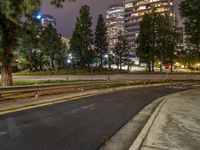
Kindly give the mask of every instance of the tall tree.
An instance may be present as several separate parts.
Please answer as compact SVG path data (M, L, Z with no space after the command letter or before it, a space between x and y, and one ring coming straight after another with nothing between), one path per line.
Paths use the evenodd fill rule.
M78 18L77 17L77 22L71 39L70 42L71 47L70 48L74 56L77 59L78 63L82 69L86 68L86 66L90 66L91 60L92 62L94 52L92 48L93 42L93 36L91 27L92 25L92 18L90 15L90 10L89 6L85 5L83 6L82 6L80 10L80 14Z
M180 13L183 18L184 18L185 22L184 21L185 29L186 38L188 46L187 46L191 51L195 51L191 53L196 53L197 57L198 56L199 61L200 59L200 16L200 1L198 0L182 0L181 4L180 5Z
M129 64L129 59L126 58L129 58L129 48L128 43L124 35L120 32L119 36L118 37L118 43L117 41L116 45L114 49L114 52L117 63L118 67L119 65L120 71L122 68L122 64L124 63ZM129 69L129 66L128 67Z
M176 26L176 21L174 20L169 16L167 14L165 15L158 14L156 20L155 29L156 35L155 39L156 47L156 54L157 58L160 62L160 70L162 73L162 68L163 64L171 64L171 72L173 71L173 67L175 56L175 52L178 48L178 46L180 43L180 34L179 30Z
M19 56L20 60L18 65L20 69L28 69L31 71L35 71L39 70L39 65L41 69L41 63L38 63L42 61L42 59L43 53L39 52L40 48L39 44L40 40L39 31L41 30L42 26L39 22L34 21L32 18L28 18L24 24L22 28L23 30L18 41Z
M56 67L58 62L57 61L59 57L59 56L62 52L62 43L60 34L58 34L56 28L55 28L50 24L49 23L48 27L44 28L42 32L41 31L40 44L40 48L43 53L50 59L50 63L51 69L55 70L59 69Z
M96 53L98 57L100 60L100 66L102 69L103 61L103 55L108 52L108 48L107 35L107 30L106 23L105 23L103 15L99 15L99 17L97 23L95 34L95 47Z
M155 59L155 15L149 14L145 14L143 17L142 21L140 23L140 32L136 42L137 42L138 47L137 48L137 56L140 58L141 62L147 63L147 71L153 71L152 66L154 65Z
M159 60L160 62L160 71L162 71L162 67L164 63L170 63L172 68L174 60L174 55L175 51L180 43L180 36L178 28L176 27L174 23L175 23L173 19L166 14L162 14L154 12L147 14L144 15L142 20L140 23L140 31L138 39L137 38L138 48L137 53L141 60L147 63L147 71L154 71L154 64L155 60Z
M2 66L1 73L2 77L1 78L2 82L2 86L7 86L12 85L12 68L11 64L12 60L13 52L16 46L17 38L19 31L20 31L23 24L20 19L24 16L31 16L35 11L36 13L39 9L41 0L19 0L21 1L15 0L0 0L0 40L2 52ZM64 0L50 0L51 2L57 6L61 6L61 2L64 2Z

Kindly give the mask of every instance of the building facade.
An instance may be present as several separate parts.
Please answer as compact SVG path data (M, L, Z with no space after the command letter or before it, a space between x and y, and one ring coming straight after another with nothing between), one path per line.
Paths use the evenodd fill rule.
M106 14L106 24L107 28L108 38L109 50L111 54L113 50L114 49L116 44L118 40L118 37L121 31L122 34L124 34L124 13L125 9L123 4L114 4L116 5L111 5L107 11Z
M70 39L62 36L61 38L63 45L64 43L67 47L68 49L70 46Z
M126 0L124 1L125 13L125 35L128 41L131 53L136 56L136 47L137 49L136 40L137 38L140 30L139 26L139 22L141 21L144 14L147 13L152 12L152 9L153 11L161 13L166 14L166 13L173 17L174 13L173 0Z
M49 27L47 26L52 25L55 29L56 27L56 19L52 16L47 14L43 14L42 16L41 14L41 20L40 18L41 24L45 27Z

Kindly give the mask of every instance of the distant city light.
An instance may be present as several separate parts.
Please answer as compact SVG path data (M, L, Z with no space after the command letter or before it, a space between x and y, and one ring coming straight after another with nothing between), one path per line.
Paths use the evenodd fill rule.
M105 53L104 58L108 58L108 54L106 54Z
M71 59L70 61L68 58L67 63L71 63Z
M36 16L37 19L41 19L42 17L40 14Z

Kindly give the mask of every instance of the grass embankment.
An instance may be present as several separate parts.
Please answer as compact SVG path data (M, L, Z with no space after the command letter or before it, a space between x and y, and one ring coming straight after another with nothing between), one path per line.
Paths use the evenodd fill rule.
M19 81L14 81L13 85L15 86L24 85L29 85L44 84L53 84L64 83L68 83L77 82L79 81L74 81L60 80L17 80Z
M127 71L113 70L109 70L109 73L108 70L104 69L105 70L60 70L56 72L54 71L48 71L32 72L21 72L13 73L14 76L40 76L45 75L43 76L48 75L100 75L109 74L107 73L112 74L121 74L128 73Z
M105 84L106 85L98 85L99 88L106 88L122 86L140 85L156 84L161 83L161 84L164 83L181 82L197 82L197 80L126 80L122 81L111 81L107 83L111 83L109 85ZM19 81L14 81L14 86L29 85L34 85L51 84L68 83L72 84L75 83L88 83L103 82L107 82L104 80L105 81L101 80L69 80L17 80Z
M48 71L32 72L21 72L13 73L13 76L39 76L56 75L103 75L108 74L108 73L112 75L113 74L145 74L143 75L148 74L152 75L155 74L166 74L166 72L148 72L142 71L134 72L130 72L122 70L109 70L103 69L105 70L60 70L56 72L54 71ZM169 71L169 76L170 74L174 75L189 74L187 75L193 74L200 75L200 72L176 72L170 73Z
M101 80L94 80L96 81L92 80L86 80L88 81L84 80L16 80L18 81L14 81L13 86L29 85L35 85L50 84L56 84L67 83L71 84L76 83L80 83L78 82L83 83L90 83L97 82L101 82Z

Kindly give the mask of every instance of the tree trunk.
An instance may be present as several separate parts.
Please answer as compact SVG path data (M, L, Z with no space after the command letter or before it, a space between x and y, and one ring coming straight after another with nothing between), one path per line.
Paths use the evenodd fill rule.
M12 66L11 64L12 60L11 62L12 49L10 48L6 48L8 49L4 49L3 59L2 61L1 76L1 80L2 86L11 86L13 85L12 72Z
M152 62L152 72L155 72L154 66L155 64L154 59Z
M103 64L103 55L102 57L103 54L101 50L100 56L101 54L100 59L100 68L102 68Z
M51 66L54 71L55 69L54 60L55 59L51 58Z
M162 65L163 67L163 53L161 49L160 58L160 72L163 72Z
M151 64L150 57L147 62L147 71L150 72L151 72Z
M129 73L130 69L130 61L128 59L127 63L128 61L127 66L127 70Z
M122 70L122 59L120 55L120 70Z
M170 70L171 68L171 73L173 73L173 62L171 62L171 67Z

